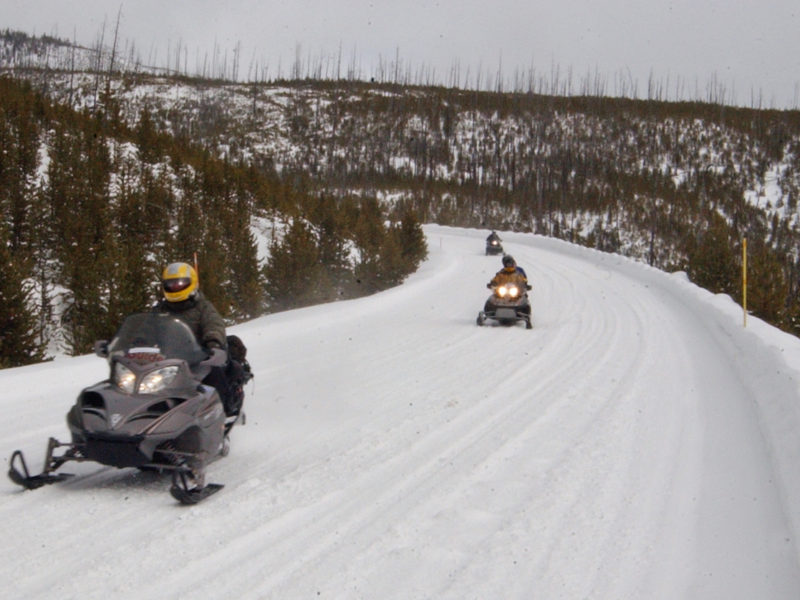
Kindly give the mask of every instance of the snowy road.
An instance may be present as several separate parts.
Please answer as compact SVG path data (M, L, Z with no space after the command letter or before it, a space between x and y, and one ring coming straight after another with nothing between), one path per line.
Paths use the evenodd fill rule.
M526 269L532 284L534 327L477 327L474 320L487 294L485 284L500 266L499 258L483 256L484 232L429 226L429 260L402 287L368 298L269 316L234 328L247 344L256 379L246 401L247 425L234 431L231 455L209 467L209 480L225 483L224 491L192 509L176 505L167 492L167 478L86 463L66 469L84 476L59 486L22 493L7 479L0 486L0 577L19 598L243 598L485 599L800 598L800 476L794 473L800 448L800 342L752 318L745 330L733 302L697 289L679 275L668 275L618 257L530 235L504 234L504 245ZM105 362L90 356L0 372L6 418L0 427L6 457L19 447L38 468L48 435L66 438L65 414L80 388L106 376Z

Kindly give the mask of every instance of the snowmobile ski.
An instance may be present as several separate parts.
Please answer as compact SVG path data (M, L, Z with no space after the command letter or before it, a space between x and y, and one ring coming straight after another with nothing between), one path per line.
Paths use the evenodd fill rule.
M209 497L223 488L224 484L207 484L201 487L189 487L190 474L183 471L173 471L173 483L170 489L170 494L183 505L194 505Z
M28 468L21 450L16 450L12 455L9 464L8 477L15 483L29 490L37 489L45 485L59 482L73 477L73 474L62 473L56 474L46 471L38 475L30 475Z

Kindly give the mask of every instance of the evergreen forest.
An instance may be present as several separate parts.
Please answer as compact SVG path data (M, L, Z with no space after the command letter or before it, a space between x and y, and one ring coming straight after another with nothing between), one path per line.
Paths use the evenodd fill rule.
M297 172L287 181L238 161L219 159L200 145L156 130L146 110L132 127L122 121L111 96L103 98L103 110L77 110L49 99L24 80L1 76L0 87L0 313L0 368L44 360L50 347L78 355L90 351L95 340L109 338L127 313L148 309L159 296L159 274L165 265L178 259L197 264L203 291L231 324L269 312L364 295L399 284L419 263L427 253L419 221L411 211L388 214L374 198L339 196L332 198L314 192ZM252 225L254 219L273 224L268 260L260 265Z

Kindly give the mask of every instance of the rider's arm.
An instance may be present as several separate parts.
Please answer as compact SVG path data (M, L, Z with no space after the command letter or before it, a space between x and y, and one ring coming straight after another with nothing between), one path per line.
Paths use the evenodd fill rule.
M202 338L201 342L204 346L211 347L216 346L222 349L226 348L226 331L224 322L222 318L211 302L204 300L201 307L201 324Z

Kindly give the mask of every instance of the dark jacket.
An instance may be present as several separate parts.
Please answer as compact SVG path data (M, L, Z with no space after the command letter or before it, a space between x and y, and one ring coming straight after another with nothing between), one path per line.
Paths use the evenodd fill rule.
M203 296L199 289L193 297L181 302L170 302L163 299L156 305L155 311L168 313L177 317L189 326L202 346L209 347L215 345L222 349L226 349L226 331L224 322L213 304Z

